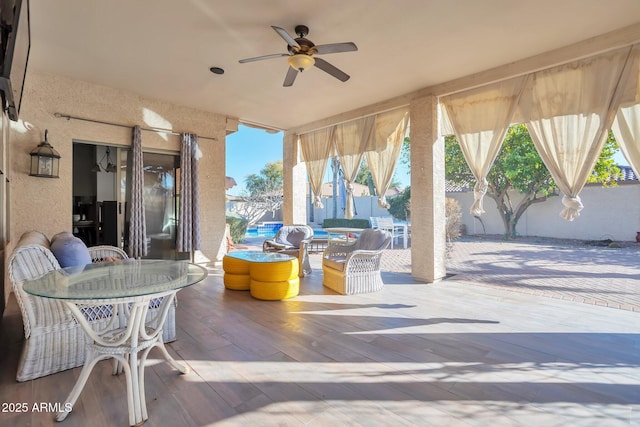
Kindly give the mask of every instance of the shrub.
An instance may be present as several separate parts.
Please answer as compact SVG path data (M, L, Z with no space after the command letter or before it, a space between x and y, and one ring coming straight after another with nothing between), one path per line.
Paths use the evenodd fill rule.
M408 220L410 216L410 200L411 190L408 186L402 193L392 198L388 199L388 202L390 206L388 210L391 215L395 218L399 220Z
M461 236L461 222L462 214L460 205L458 201L452 198L445 198L446 236L446 257L450 256L453 246L453 241Z
M230 212L226 212L226 223L230 225L230 230L231 238L234 244L241 243L244 239L248 225L248 220L244 217L236 213Z
M334 218L328 218L323 221L323 228L345 227L352 228L371 228L371 226L368 219L356 219Z

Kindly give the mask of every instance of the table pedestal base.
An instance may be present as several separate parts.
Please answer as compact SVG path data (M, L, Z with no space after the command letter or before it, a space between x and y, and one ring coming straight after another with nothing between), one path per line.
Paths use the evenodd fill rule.
M160 311L161 315L158 329L149 328L145 325L149 302L151 298L141 297L129 307L129 320L126 328L104 331L93 331L80 310L76 304L69 302L65 302L93 342L88 344L84 365L77 381L65 402L63 408L70 408L69 411L58 412L55 417L55 421L63 421L71 411L84 387L92 370L99 361L114 358L114 374L124 371L126 377L127 397L129 412L129 425L134 426L141 426L148 418L146 403L144 381L144 370L147 357L151 349L155 347L159 348L170 365L183 374L189 373L189 368L185 365L180 364L167 352L162 339L162 327L169 308L175 296L174 292L164 297Z

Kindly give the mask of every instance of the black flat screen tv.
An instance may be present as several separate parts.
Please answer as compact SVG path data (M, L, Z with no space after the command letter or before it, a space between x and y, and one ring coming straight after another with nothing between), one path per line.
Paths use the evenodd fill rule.
M0 91L2 91L3 107L7 112L10 119L14 121L18 120L22 98L30 47L30 33L29 0L0 0L0 78Z

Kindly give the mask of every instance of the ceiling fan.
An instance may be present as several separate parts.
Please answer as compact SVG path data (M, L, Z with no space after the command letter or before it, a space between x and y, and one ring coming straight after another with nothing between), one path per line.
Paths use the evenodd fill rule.
M315 54L319 55L335 53L357 51L357 46L352 42L337 43L317 45L305 38L309 31L308 27L303 25L299 25L295 27L295 32L299 37L293 38L287 31L279 27L271 26L287 43L287 47L288 53L279 53L244 59L238 61L241 63L251 62L279 57L288 56L288 62L290 66L285 77L283 86L287 87L292 86L298 73L308 69L314 65L334 77L344 82L351 78L346 73L321 58L314 57Z

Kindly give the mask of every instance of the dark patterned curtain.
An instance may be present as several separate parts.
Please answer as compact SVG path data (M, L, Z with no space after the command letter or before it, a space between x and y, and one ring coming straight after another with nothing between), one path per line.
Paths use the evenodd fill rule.
M128 248L130 257L135 258L140 258L147 255L148 250L146 242L146 228L145 217L144 194L144 183L143 156L141 140L141 127L136 125L133 129L132 154L131 192L129 240Z
M180 205L178 218L177 241L177 251L182 252L189 252L200 249L201 245L200 230L199 183L198 172L198 161L199 157L198 140L197 135L186 133L182 134L181 155L181 173L180 196Z

